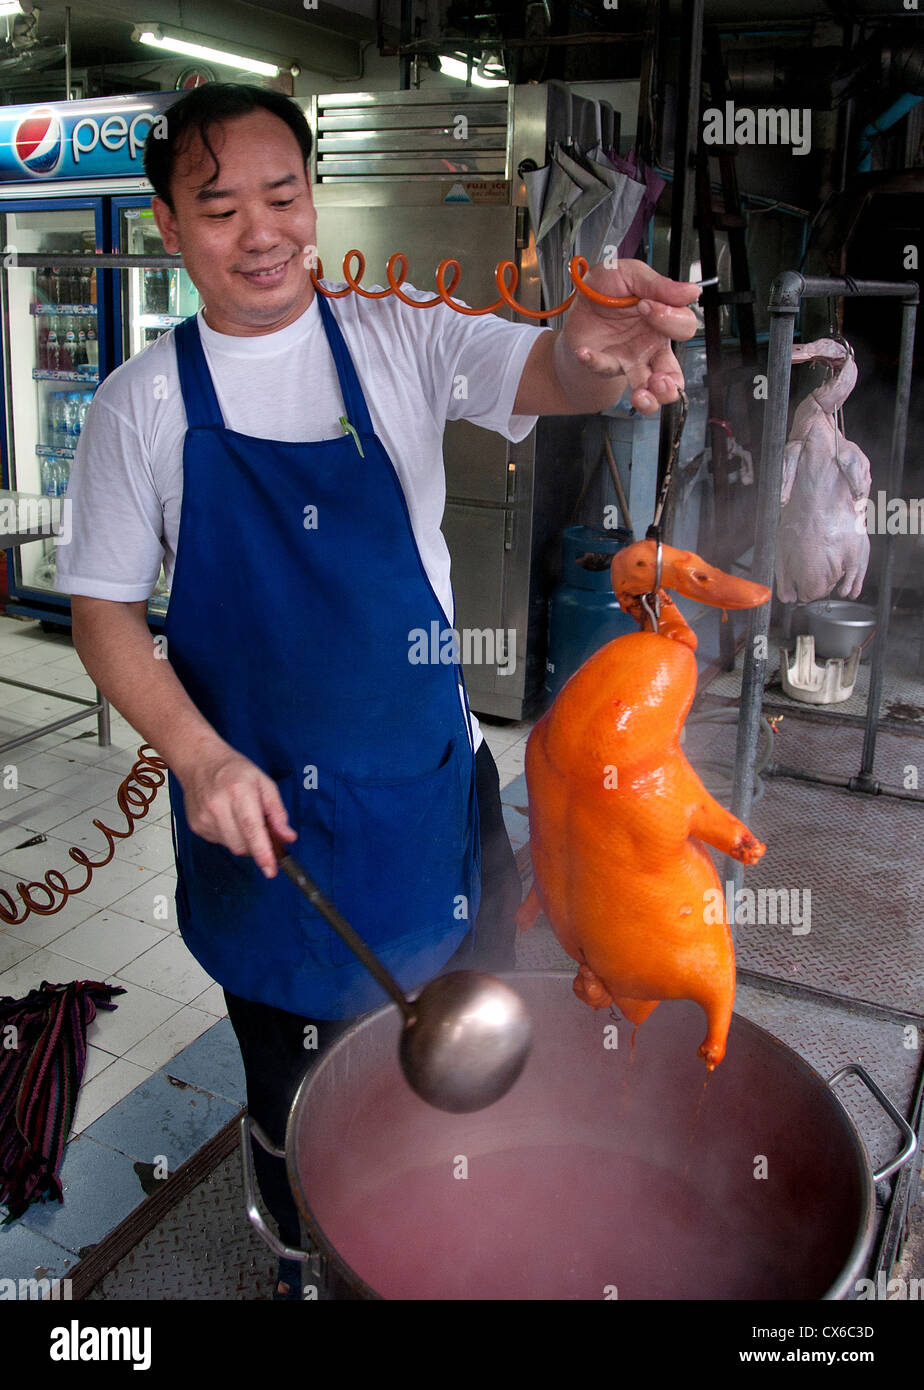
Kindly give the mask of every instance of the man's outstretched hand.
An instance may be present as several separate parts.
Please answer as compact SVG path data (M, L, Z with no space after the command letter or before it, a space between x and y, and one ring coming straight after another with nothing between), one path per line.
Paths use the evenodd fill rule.
M559 330L539 334L523 367L513 413L517 415L559 415L596 413L618 403L628 381L632 406L643 415L653 414L660 406L676 401L684 378L670 343L689 340L698 330L698 320L689 306L699 298L701 287L689 282L675 282L638 260L621 260L609 269L603 262L591 267L584 278L588 287L611 298L638 297L638 304L618 308L599 304L578 290Z
M676 401L684 380L681 368L670 347L671 341L687 341L698 331L697 318L688 306L697 301L701 293L700 287L690 282L677 282L661 275L641 260L620 260L612 270L599 263L592 267L584 278L587 286L609 297L638 296L639 304L617 309L596 303L579 292L566 315L562 337L575 362L595 377L626 376L632 389L631 404L642 414L651 414L663 404Z

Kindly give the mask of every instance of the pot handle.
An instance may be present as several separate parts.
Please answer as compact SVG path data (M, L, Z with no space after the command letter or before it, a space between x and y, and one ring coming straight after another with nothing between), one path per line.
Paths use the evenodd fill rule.
M273 1145L255 1120L246 1112L241 1116L240 1129L244 1187L248 1220L267 1245L281 1258L309 1262L315 1258L313 1253L288 1246L279 1239L265 1223L257 1202L253 1155L250 1137L251 1131L264 1150L275 1157L285 1159L285 1152Z
M854 1074L861 1080L880 1103L903 1135L904 1144L898 1155L889 1163L872 1174L875 1183L882 1181L897 1171L915 1152L918 1143L913 1129L864 1068L859 1063L851 1063L846 1065L829 1078L827 1084L832 1088L847 1075Z

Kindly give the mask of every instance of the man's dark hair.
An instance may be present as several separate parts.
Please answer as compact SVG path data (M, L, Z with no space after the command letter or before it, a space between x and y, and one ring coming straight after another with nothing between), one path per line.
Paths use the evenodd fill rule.
M296 104L284 95L268 89L243 84L208 83L193 89L169 108L162 119L154 122L145 141L143 160L145 172L157 195L173 210L170 185L177 155L197 133L215 164L214 174L205 182L213 182L219 172L219 161L208 137L214 126L260 109L268 110L287 124L298 141L307 165L311 151L311 131L304 114Z

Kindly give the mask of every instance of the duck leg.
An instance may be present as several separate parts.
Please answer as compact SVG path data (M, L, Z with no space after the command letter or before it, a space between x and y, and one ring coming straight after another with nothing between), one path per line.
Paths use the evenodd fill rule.
M696 777L696 805L691 818L689 831L690 835L749 865L756 864L765 851L765 847L746 826L709 794Z
M519 933L524 932L534 925L543 910L535 887L533 884L515 916L516 925Z
M705 1061L708 1071L712 1071L722 1060L725 1054L727 1037L731 1022L734 998L734 988L732 987L707 998L699 997L697 1001L707 1014L707 1035L698 1050L698 1055Z

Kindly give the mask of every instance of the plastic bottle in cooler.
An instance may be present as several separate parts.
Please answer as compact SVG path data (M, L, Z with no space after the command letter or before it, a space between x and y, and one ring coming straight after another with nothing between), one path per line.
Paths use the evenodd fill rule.
M60 369L60 352L56 324L56 320L50 319L44 342L44 361L41 365L46 369L54 371Z
M80 399L78 417L78 435L82 433L88 412L93 396L93 392L80 392Z
M76 337L76 343L74 355L74 369L79 372L86 367L88 359L86 345L86 332L81 321L78 325Z
M90 267L85 266L80 268L78 285L79 289L79 304L83 306L90 304L92 271Z
M66 474L62 467L62 461L54 455L43 456L41 468L42 490L44 494L53 497L62 495L66 487Z
M61 391L60 397L59 430L58 429L57 447L63 449L71 446L71 440L68 422L69 400L69 393Z
M95 322L91 319L88 323L86 334L87 363L89 372L93 375L98 375L98 345Z
M77 341L75 329L71 326L66 329L63 342L61 346L62 370L72 371L76 370L76 361Z
M50 446L57 448L64 447L66 436L65 404L63 393L55 392L49 396L48 413L48 442Z
M61 266L53 268L54 282L56 287L54 303L68 306L72 301L72 272L70 266Z
M55 321L57 332L57 346L58 356L57 369L63 371L70 370L71 364L71 360L67 351L65 336L66 332L64 319L58 318Z
M148 267L143 273L144 295L144 313L161 315L169 313L169 297L167 275L167 271Z
M80 430L79 408L80 396L78 392L70 392L66 398L66 446L70 449L76 448Z

